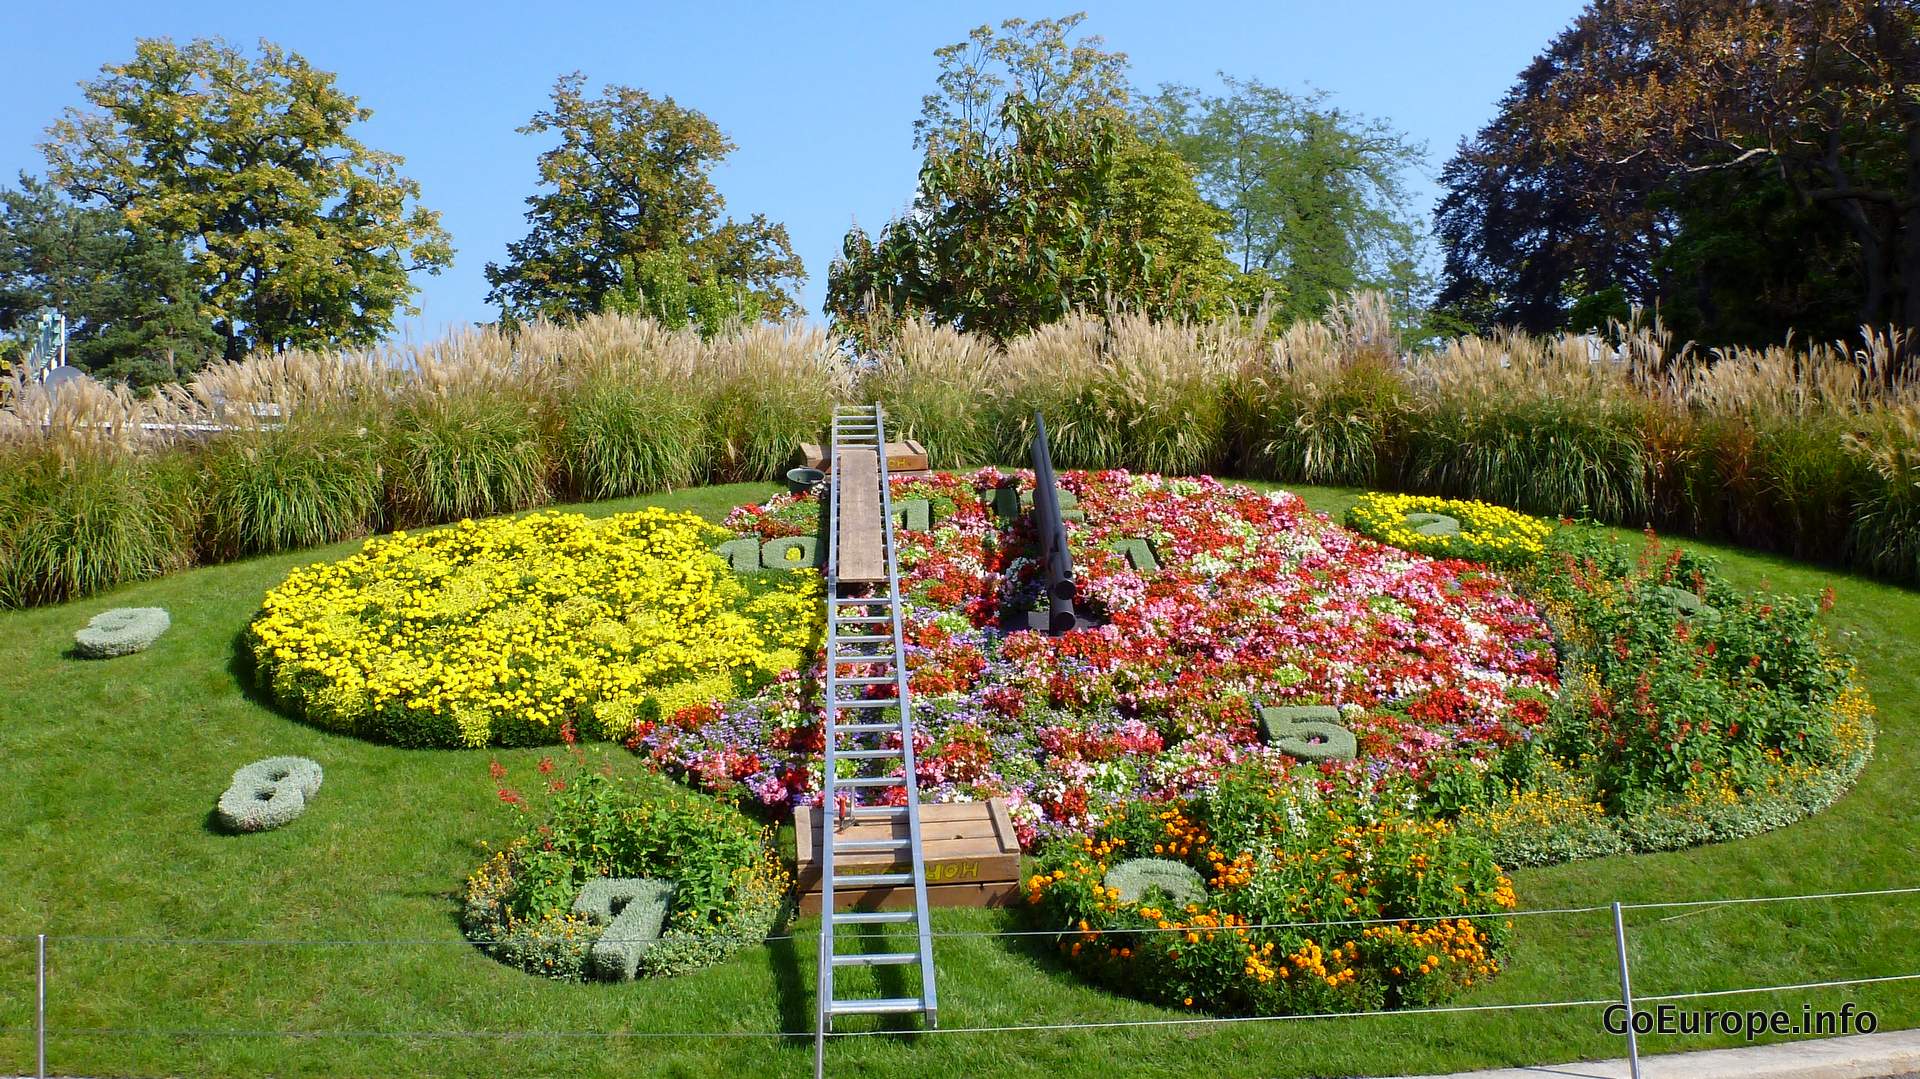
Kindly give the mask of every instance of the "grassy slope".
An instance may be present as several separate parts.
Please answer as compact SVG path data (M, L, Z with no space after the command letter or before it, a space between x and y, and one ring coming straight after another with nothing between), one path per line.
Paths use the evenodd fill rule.
M236 637L263 593L293 565L346 553L344 546L189 572L67 606L0 615L0 890L0 932L90 936L405 940L409 944L274 947L61 939L51 946L51 1063L59 1073L243 1075L804 1074L811 1065L813 923L796 926L801 938L747 949L728 964L683 979L619 986L543 983L493 962L462 942L455 920L457 889L478 857L475 841L507 833L480 752L404 751L331 735L282 717L245 690L234 661ZM1831 621L1857 655L1883 712L1880 750L1857 790L1815 820L1753 840L1683 853L1608 859L1517 874L1523 907L1842 890L1912 884L1916 835L1905 796L1919 778L1920 594L1773 559L1727 553L1736 580L1798 591L1834 583L1840 603ZM1209 1026L844 1039L830 1045L836 1073L1329 1075L1437 1070L1616 1054L1594 1008ZM1640 913L1630 916L1637 990L1654 993L1920 971L1920 946L1907 930L1920 899L1901 897ZM945 1027L1169 1018L1172 1013L1095 991L1019 940L959 938L938 942ZM1524 919L1508 972L1464 1003L1607 997L1615 986L1605 914ZM326 787L301 822L257 837L225 837L206 828L206 813L236 765L277 752L311 755L327 767ZM101 664L66 658L68 635L96 611L125 604L170 607L176 627L150 652ZM32 955L30 941L0 943L0 1068L31 1067ZM596 1035L554 1039L85 1035L79 1030L562 1031ZM1920 991L1898 985L1860 989L1851 999L1879 1010L1883 1027L1920 1026ZM771 489L751 484L647 499L713 516ZM794 1031L791 1040L604 1038L602 1031ZM1833 990L1706 1003L1793 1008L1847 999ZM990 930L1011 922L990 912L941 912L939 930ZM1316 508L1338 513L1353 491L1306 491ZM527 768L538 751L500 752L509 767ZM1644 1039L1650 1051L1719 1043Z

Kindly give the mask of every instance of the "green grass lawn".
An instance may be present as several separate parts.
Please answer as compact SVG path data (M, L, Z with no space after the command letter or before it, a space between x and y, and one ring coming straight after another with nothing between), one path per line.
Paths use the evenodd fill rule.
M61 1075L802 1075L810 1072L815 920L698 975L623 985L545 983L480 955L459 933L457 896L485 841L513 831L486 772L490 756L525 769L541 752L400 750L327 733L282 716L248 687L235 644L263 593L295 565L345 555L345 545L192 571L65 606L0 614L0 933L26 937L0 944L0 1074L32 1070L33 933L50 932L50 1066ZM1910 793L1920 781L1920 593L1762 556L1723 551L1731 577L1743 584L1838 592L1830 626L1857 657L1881 710L1879 750L1856 790L1813 820L1747 841L1679 853L1611 858L1515 874L1523 908L1871 889L1920 883ZM860 1037L829 1044L835 1074L1310 1076L1434 1071L1620 1054L1595 1008L1088 1030ZM1630 919L1636 990L1649 994L1920 972L1919 896L1633 912ZM966 935L936 941L943 1027L1178 1019L1178 1014L1091 988L1025 939ZM1608 914L1521 918L1507 972L1460 1001L1475 1004L1607 997L1617 991ZM236 838L211 831L207 815L235 766L276 753L310 755L326 767L325 787L300 821L278 831ZM150 652L102 663L69 658L70 634L99 610L126 605L169 607L175 626ZM1920 986L1899 984L1703 1002L1723 1007L1859 1004L1877 1010L1883 1029L1920 1025ZM649 503L717 516L774 488L743 484L586 507L597 514ZM1016 927L1008 914L942 910L937 931L974 932ZM1357 491L1303 490L1315 508L1338 514ZM1726 1039L1644 1039L1648 1052L1726 1044ZM165 943L161 938L288 940L303 943ZM347 1037L282 1037L276 1031L349 1032ZM652 1037L687 1030L740 1037ZM609 756L628 771L639 763L618 749Z

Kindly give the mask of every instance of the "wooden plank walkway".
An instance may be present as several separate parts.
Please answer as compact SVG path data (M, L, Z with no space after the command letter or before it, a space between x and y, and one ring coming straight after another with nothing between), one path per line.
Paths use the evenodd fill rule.
M838 547L837 579L841 583L881 583L886 580L878 455L872 448L837 451L840 472L832 480L839 486Z

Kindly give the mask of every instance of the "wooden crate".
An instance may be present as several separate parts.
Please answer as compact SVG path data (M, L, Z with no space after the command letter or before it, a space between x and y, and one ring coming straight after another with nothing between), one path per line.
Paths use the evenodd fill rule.
M928 903L935 907L1007 906L1019 894L1020 850L1004 801L996 798L985 803L925 804L920 809L923 851L928 881ZM817 913L821 907L819 862L821 814L817 806L796 808L797 882L802 913ZM835 889L837 909L899 909L912 906L912 888ZM845 839L873 840L906 837L905 818L895 819L861 819L836 826L835 834ZM836 858L837 873L905 872L890 852L852 852Z
M929 467L927 454L923 445L916 440L886 443L887 465L890 473L896 475L905 473L916 474L925 473ZM830 463L821 444L799 443L798 454L802 466L830 472Z

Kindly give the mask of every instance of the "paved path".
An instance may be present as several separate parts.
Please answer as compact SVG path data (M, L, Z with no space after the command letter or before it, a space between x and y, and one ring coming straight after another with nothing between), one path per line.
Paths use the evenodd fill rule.
M1913 1079L1920 1074L1920 1029L1797 1041L1752 1047L1642 1056L1642 1079ZM1625 1059L1554 1065L1545 1065L1402 1079L1631 1079L1630 1067Z

